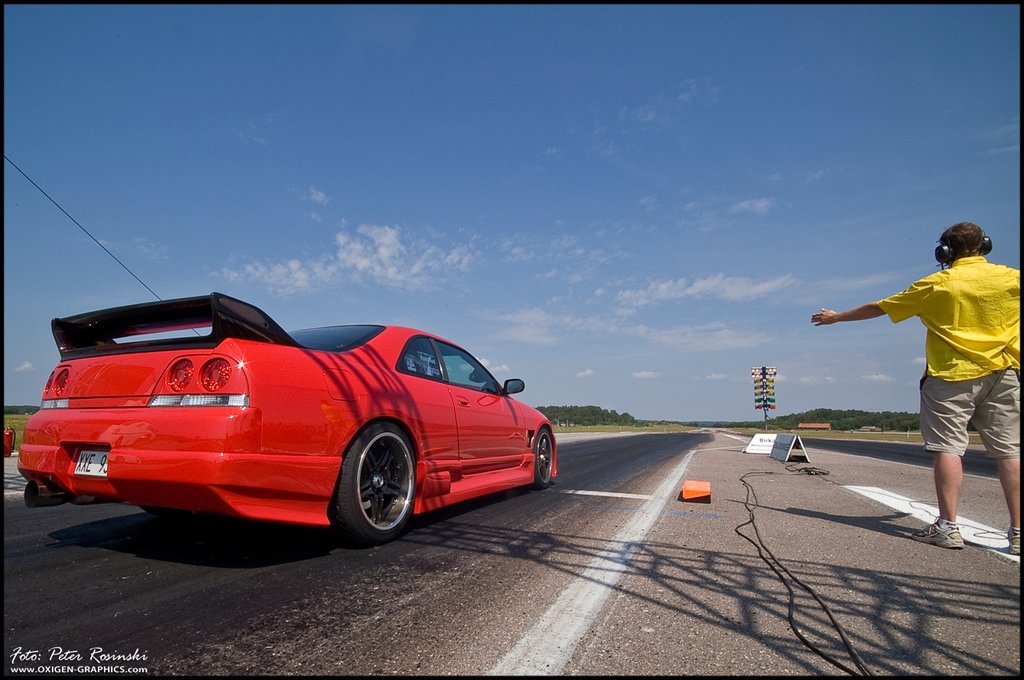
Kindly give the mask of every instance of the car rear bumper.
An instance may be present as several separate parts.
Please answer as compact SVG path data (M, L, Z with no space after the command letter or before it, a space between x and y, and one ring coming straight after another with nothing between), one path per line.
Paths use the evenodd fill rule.
M146 507L171 508L309 525L329 525L327 506L332 495L340 464L340 457L286 456L213 452L137 451L113 450L108 452L106 477L87 477L74 474L77 451L24 445L20 449L18 466L22 476L53 493L62 493L72 497L93 497L97 500L127 502Z
M150 419L114 427L100 414L90 412L49 414L40 411L31 419L19 452L18 467L21 474L46 494L63 494L70 498L91 497L101 501L127 502L141 506L223 514L255 519L323 526L329 525L327 508L333 494L341 463L340 455L297 455L260 451L260 420L258 412L239 413L237 418L189 418L185 414L147 409L145 413ZM105 452L107 459L105 476L83 476L74 472L81 451ZM117 422L131 422L122 417Z

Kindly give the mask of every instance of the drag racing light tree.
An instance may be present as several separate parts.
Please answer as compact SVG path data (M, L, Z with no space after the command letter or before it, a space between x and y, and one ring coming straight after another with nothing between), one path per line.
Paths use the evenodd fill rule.
M752 367L751 372L754 388L754 401L755 409L762 410L764 414L764 428L767 433L768 411L776 409L775 402L774 380L777 372L774 366L763 366L761 367Z

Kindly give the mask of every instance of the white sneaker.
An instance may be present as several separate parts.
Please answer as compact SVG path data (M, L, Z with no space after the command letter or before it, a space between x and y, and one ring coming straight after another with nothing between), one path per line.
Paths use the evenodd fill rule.
M935 545L946 548L955 549L962 549L964 546L964 542L958 529L943 529L936 522L923 529L915 532L911 535L914 540Z

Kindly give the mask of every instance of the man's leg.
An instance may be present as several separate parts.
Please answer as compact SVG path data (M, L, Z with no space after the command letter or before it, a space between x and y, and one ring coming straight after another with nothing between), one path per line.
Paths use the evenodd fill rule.
M944 453L934 453L933 472L939 512L939 517L953 523L957 523L958 500L963 478L962 460L959 455ZM1019 520L1019 487L1017 491L1018 515ZM1019 464L1018 466L1018 485L1019 483Z
M1020 386L1018 371L1003 371L992 376L994 383L991 389L985 391L985 398L978 406L975 413L975 424L989 454L997 460L998 475L1004 494L1010 520L1010 529L1008 533L1011 554L1019 554L1020 504Z
M998 460L998 475L1005 497L1010 517L1010 527L1020 527L1021 516L1020 511L1020 458Z

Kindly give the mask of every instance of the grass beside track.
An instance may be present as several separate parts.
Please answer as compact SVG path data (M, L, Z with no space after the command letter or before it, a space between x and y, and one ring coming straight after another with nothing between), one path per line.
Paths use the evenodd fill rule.
M878 441L890 441L922 443L920 432L880 432L801 430L782 430L769 427L768 434L787 432L798 434L807 439L852 439ZM594 426L554 427L555 434L577 432L634 432L638 433L692 432L702 428L669 423L661 423L653 425L627 427L615 426ZM15 432L15 450L23 440L24 427L29 415L4 415L4 426L12 428ZM752 437L756 434L764 432L762 428L738 428L722 427L717 429L738 435ZM977 433L971 432L970 441L972 445L982 445Z
M919 431L896 431L880 432L858 431L779 429L769 427L766 434L790 433L797 434L806 439L861 440L885 442L904 442L924 444ZM629 427L615 426L594 426L554 427L555 434L577 432L634 432L638 433L663 432L694 432L704 428L674 424L656 424L658 425ZM723 427L712 428L735 435L752 437L766 431L762 428ZM969 437L970 444L981 446L981 440L976 432L970 432Z

